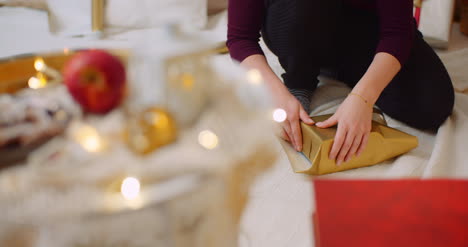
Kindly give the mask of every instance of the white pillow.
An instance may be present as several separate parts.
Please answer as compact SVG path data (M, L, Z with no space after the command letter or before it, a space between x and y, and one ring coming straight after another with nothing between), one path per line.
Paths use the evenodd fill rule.
M105 22L108 27L141 28L157 27L170 22L180 22L189 23L195 27L202 28L206 25L207 19L207 0L107 0L106 5Z

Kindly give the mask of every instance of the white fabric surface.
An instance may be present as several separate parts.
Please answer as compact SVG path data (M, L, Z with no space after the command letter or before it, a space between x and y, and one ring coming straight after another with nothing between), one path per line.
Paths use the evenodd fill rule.
M417 136L420 141L420 146L406 155L376 166L333 174L325 177L346 178L394 178L415 177L419 178L446 177L468 178L468 165L466 149L468 142L468 87L468 73L466 69L468 62L468 50L460 50L444 54L443 58L453 78L457 91L466 93L457 93L454 114L444 124L437 135L427 133L413 129L390 118L389 125ZM244 214L240 238L241 247L265 246L274 247L292 246L297 247L313 247L311 216L314 209L313 198L313 191L310 177L293 174L286 156L282 151L280 160L275 167L261 178L252 190L249 206ZM47 16L42 12L17 8L0 8L0 31L4 35L0 41L0 58L20 53L59 49L65 47L128 46L135 37L144 37L145 30L135 30L110 37L108 40L66 39L50 35L47 30ZM327 83L320 86L317 91L313 103L314 114L331 113L344 98L349 90L344 84L324 79ZM226 13L214 17L209 25L210 29L205 34L215 40L224 40L226 33ZM275 72L281 73L281 69L272 54L266 52Z

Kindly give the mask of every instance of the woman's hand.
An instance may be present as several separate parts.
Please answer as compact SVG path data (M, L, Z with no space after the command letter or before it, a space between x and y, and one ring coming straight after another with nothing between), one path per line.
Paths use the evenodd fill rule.
M327 120L316 124L317 127L322 128L328 128L338 124L338 128L329 157L332 160L336 160L336 164L339 165L350 160L354 155L359 156L367 145L371 127L373 109L362 99L359 96L351 94L344 101L333 116Z
M268 64L266 58L262 55L256 54L248 57L240 64L249 69L255 69L260 72L275 101L277 107L286 111L287 115L287 119L282 123L283 133L282 138L291 143L297 151L302 151L302 134L300 126L300 119L307 124L314 124L313 120L307 114L300 103L288 90L277 75L276 75Z
M314 124L314 122L306 112L298 100L285 88L283 90L279 90L273 93L274 98L277 106L282 109L287 113L287 119L282 123L283 133L283 139L291 143L297 151L302 151L302 133L300 125L301 120L307 124Z

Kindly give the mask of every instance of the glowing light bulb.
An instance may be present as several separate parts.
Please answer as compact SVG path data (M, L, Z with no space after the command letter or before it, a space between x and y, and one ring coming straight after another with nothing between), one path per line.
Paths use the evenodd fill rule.
M200 131L198 138L199 144L205 148L211 150L217 147L219 142L217 135L212 132L208 130L206 130L201 132Z
M262 75L261 74L258 70L254 69L252 69L247 72L247 77L248 81L252 83L253 84L261 84L263 81Z
M95 136L89 136L83 140L83 146L87 151L92 152L96 152L100 149L101 143L100 145L100 140Z
M45 68L45 64L43 59L41 58L36 58L34 63L34 67L36 70L37 71L43 71Z
M75 135L75 139L86 151L91 152L98 152L102 151L104 145L102 139L99 135L96 129L90 126L82 126L76 131Z
M141 186L139 180L133 177L128 177L124 179L121 186L121 193L123 197L127 200L131 200L136 199L139 195Z
M278 108L273 111L273 120L279 123L284 122L287 118L287 114L285 110Z
M38 78L34 77L32 77L28 80L28 84L29 88L34 89L42 88L41 87L41 82Z

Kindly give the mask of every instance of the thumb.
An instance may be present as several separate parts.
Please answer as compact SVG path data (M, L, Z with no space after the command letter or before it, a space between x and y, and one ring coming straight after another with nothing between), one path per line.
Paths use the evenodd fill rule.
M311 118L302 107L300 110L300 119L305 123L311 125L315 123Z
M332 117L331 117L327 120L323 122L316 123L316 126L320 128L328 128L334 126L338 123L337 119L334 114Z

